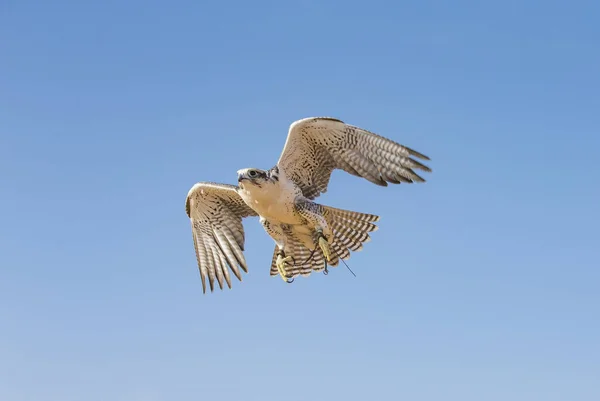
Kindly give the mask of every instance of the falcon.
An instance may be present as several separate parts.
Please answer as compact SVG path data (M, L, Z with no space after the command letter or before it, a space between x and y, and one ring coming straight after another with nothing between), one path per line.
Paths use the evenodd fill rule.
M431 172L431 169L415 159L430 160L427 156L374 133L330 117L310 117L293 122L290 126L286 142L277 164L269 170L246 168L237 171L238 186L208 182L199 182L190 189L186 201L186 212L191 222L193 238L204 294L207 278L212 293L215 287L215 278L222 291L225 282L231 288L230 270L241 282L242 276L240 269L247 273L248 269L244 254L245 236L242 221L245 217L258 216L262 226L275 243L270 272L271 276L279 275L284 281L291 282L297 275L308 276L314 271L327 271L327 266L337 266L340 259L345 260L350 257L350 251L358 251L370 238L369 233L376 230L379 217L375 215L340 209L313 202L319 195L326 192L333 170L340 169L378 185L426 182L415 170Z

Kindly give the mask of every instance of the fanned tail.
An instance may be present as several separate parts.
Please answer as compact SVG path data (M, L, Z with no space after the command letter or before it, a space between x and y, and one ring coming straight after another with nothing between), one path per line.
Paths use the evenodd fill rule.
M373 223L379 221L379 216L320 205L323 211L323 215L332 231L333 235L328 241L333 254L332 259L326 265L334 267L339 265L339 259L347 260L350 256L350 251L360 251L365 243L371 240L369 232L377 231L378 227ZM312 271L322 271L326 268L325 258L315 239L315 245L314 249L309 249L297 238L292 234L288 234L288 240L285 251L286 256L293 256L294 264L285 268L291 278L301 275L306 276L310 275ZM278 248L276 245L273 255L270 272L271 277L279 274L275 263L277 258Z

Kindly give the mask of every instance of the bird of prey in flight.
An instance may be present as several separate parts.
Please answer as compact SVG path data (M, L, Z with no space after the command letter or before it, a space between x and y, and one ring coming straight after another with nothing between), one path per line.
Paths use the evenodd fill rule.
M314 202L315 198L326 191L333 169L340 169L381 186L425 181L415 170L430 172L431 169L415 159L430 160L427 156L381 136L334 118L313 118L300 119L291 124L283 151L276 165L270 169L246 168L238 171L238 186L208 182L199 182L190 189L186 201L186 212L191 222L193 238L204 294L207 278L212 293L216 279L222 290L225 282L231 288L230 269L241 282L240 268L246 273L248 269L243 252L245 239L242 219L249 216L258 216L263 227L276 243L272 258L270 275L280 275L283 280L290 282L298 275L308 276L312 271L327 271L327 265L337 266L340 260L350 258L350 250L357 251L371 238L368 233L377 229L378 216L335 208Z

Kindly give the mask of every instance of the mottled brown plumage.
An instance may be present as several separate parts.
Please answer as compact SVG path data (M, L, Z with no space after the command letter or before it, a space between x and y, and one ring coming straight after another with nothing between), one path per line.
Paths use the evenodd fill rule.
M231 281L228 266L241 282L242 278L239 268L240 266L246 273L248 270L243 252L245 239L242 222L242 218L249 216L257 216L257 213L246 205L236 191L236 187L232 185L203 182L193 186L186 199L186 212L191 221L194 244L204 292L206 288L206 278L208 277L211 292L214 288L214 282L216 278L222 290L224 278L231 289Z
M426 181L414 171L431 172L430 168L415 159L430 160L426 156L396 142L337 119L324 117L302 119L291 124L283 151L276 166L269 170L245 169L238 171L238 187L201 181L191 189L186 200L186 211L191 221L195 248L204 291L206 291L206 277L212 292L216 280L222 290L225 282L231 288L229 269L241 280L240 268L248 272L243 253L244 245L243 217L260 215L260 222L276 243L271 266L271 275L280 274L285 280L325 269L327 265L337 266L340 259L347 259L352 251L360 250L370 239L369 233L377 229L378 216L333 208L315 203L314 199L326 191L333 170L340 169L380 185L420 182Z
M430 168L415 160L414 157L429 160L427 156L373 133L332 118L308 118L292 123L285 146L277 165L286 171L288 175L301 189L306 198L313 199L326 191L333 169L341 169L351 174L365 178L378 185L385 186L389 183L401 183L424 182L424 179L415 173L415 169L431 172Z

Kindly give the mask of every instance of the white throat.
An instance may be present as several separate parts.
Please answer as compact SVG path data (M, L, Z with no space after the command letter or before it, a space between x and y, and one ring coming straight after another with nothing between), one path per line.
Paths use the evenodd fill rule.
M296 198L302 194L300 190L292 181L288 181L286 176L280 172L278 180L269 180L261 183L260 187L247 181L242 181L238 191L244 202L261 216L268 219L278 221L285 222L290 219Z

